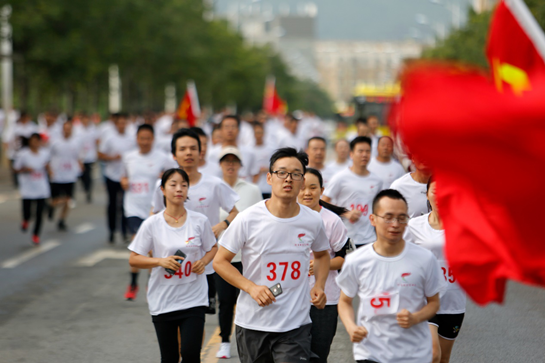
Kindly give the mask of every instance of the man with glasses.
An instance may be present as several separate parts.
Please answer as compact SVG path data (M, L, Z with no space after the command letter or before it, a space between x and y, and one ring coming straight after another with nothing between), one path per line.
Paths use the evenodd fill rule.
M343 207L350 210L342 216L348 231L348 235L357 247L360 247L375 240L375 232L369 221L368 217L372 200L382 188L383 182L379 177L368 170L367 167L371 157L371 138L364 136L357 136L350 144L350 156L353 162L352 166L336 174L329 182L322 196L324 201Z
M339 315L354 345L354 358L358 363L395 362L413 363L432 362L431 334L426 322L439 310L439 292L445 287L440 275L438 262L431 252L419 246L403 241L403 234L409 220L407 203L402 195L397 190L387 189L377 194L373 201L373 213L369 218L376 230L377 238L375 242L366 246L347 256L342 271L336 280L341 289L341 295L338 306ZM358 318L354 320L354 309L352 303L357 294L359 299Z
M224 280L241 290L238 299L235 318L237 345L240 361L244 363L257 362L309 362L311 357L310 316L310 303L322 310L326 302L324 288L329 270L329 244L320 215L297 203L297 197L303 185L308 160L307 155L292 148L281 148L271 156L267 181L272 187L271 199L258 203L239 214L220 239L220 248L214 260L214 268ZM314 272L316 280L315 286L310 290L308 279L311 249L314 254ZM244 275L230 263L240 250Z

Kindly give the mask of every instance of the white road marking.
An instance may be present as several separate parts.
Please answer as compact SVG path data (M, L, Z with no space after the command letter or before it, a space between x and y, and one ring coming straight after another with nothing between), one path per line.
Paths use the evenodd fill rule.
M57 240L48 240L43 243L13 258L4 261L1 265L2 268L13 268L31 259L52 249L62 244Z
M84 223L74 228L74 232L77 234L82 234L90 231L94 229L96 229L95 228L94 224L90 223Z
M123 259L128 261L130 255L130 251L122 251L106 249L102 249L96 251L89 255L79 260L75 263L76 266L85 267L91 267L95 265L105 259Z

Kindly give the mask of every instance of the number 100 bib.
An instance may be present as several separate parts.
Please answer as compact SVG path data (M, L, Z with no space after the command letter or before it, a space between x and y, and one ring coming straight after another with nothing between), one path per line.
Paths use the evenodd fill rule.
M302 283L307 283L309 264L308 258L303 253L297 254L272 254L264 255L261 260L261 280L263 285L267 286L271 286L277 283L280 283L283 289L299 286Z

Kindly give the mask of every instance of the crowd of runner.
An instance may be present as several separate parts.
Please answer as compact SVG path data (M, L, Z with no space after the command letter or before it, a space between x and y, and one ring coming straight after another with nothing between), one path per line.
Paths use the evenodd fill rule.
M105 121L83 113L68 117L51 113L40 115L36 124L24 111L3 138L22 202L22 232L27 232L33 219L31 242L39 246L43 215L55 221L60 232L69 229L69 212L74 206L75 187L80 179L87 203L93 203L93 175L99 175L107 191L106 221L109 244L121 238L130 248L130 280L124 295L128 301L138 298L140 269L151 269L147 285L147 300L160 347L161 363L200 362L206 314L218 313L221 340L217 358L230 358L233 322L240 362L326 362L340 317L354 345L354 359L358 362L448 362L464 318L466 298L449 269L443 253L445 240L442 222L435 199L436 182L424 164L405 155L398 141L380 133L378 116L356 119L352 132L333 133L318 116L297 112L276 118L263 112L242 115L216 114L194 127L167 114L136 116L113 114ZM328 144L336 155L327 159ZM357 315L353 303L358 302Z

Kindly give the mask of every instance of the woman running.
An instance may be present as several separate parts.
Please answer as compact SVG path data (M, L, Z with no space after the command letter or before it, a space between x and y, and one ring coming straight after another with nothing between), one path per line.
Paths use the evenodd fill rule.
M336 284L335 279L344 262L346 251L349 245L346 227L339 216L348 210L327 203L320 199L324 189L322 175L317 169L307 168L305 176L305 183L298 196L298 202L319 213L322 218L330 245L330 270L325 287L325 293L327 297L327 302L325 307L322 311L311 305L310 315L312 322L311 337L311 350L320 358L311 358L311 362L327 362L331 344L336 333L338 312L337 306L340 295L340 289ZM313 270L313 259L311 254L309 283L312 289L315 282Z
M435 193L436 183L430 178L427 187L427 197L432 211L425 215L411 219L408 224L404 239L419 245L431 251L436 257L447 285L445 294L440 295L440 308L436 316L429 321L429 327L432 335L433 357L433 363L449 363L454 343L459 333L464 317L466 305L466 295L457 283L448 265L444 255L445 237L442 221L438 212Z
M14 169L18 176L19 190L22 198L23 214L23 220L21 224L21 228L23 232L27 231L31 214L32 206L35 205L35 224L32 237L32 242L37 246L40 242L40 234L42 222L42 217L46 199L50 197L50 188L47 176L47 171L49 160L49 153L45 150L41 148L41 136L35 133L30 136L28 140L23 141L23 144L27 144L29 148L24 148L19 151L14 162Z
M184 363L200 362L200 356L205 318L205 311L208 306L208 288L204 267L211 262L217 250L216 241L208 219L202 214L185 209L184 204L188 194L189 178L186 172L180 169L169 169L163 175L161 181L161 189L164 195L166 210L150 217L143 222L134 239L128 248L132 251L129 262L132 267L143 269L152 269L148 287L147 297L160 348L162 363L178 363L180 354ZM178 351L178 328L181 336L180 348ZM146 256L151 250L153 257Z

